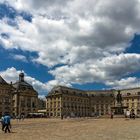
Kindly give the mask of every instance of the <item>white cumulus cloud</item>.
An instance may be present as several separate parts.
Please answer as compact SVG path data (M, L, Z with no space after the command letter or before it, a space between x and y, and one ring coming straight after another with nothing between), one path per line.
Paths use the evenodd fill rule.
M63 82L63 83L56 80L52 80L47 83L44 83L38 80L33 77L29 76L26 72L23 71L22 72L24 72L25 76L25 81L26 81L33 86L33 87L37 92L38 90L39 96L39 97L43 97L43 96L47 95L48 92L55 86L60 85L71 86L70 84L66 83ZM1 71L0 70L0 74L4 80L6 80L9 84L10 82L14 83L19 80L19 73L20 75L21 71L16 69L17 68L12 67L10 68L5 69L7 70Z
M15 54L17 55L11 54L11 57L15 59L16 60L23 61L24 62L28 62L27 58L23 55Z
M32 62L42 64L47 67L53 68L53 66L59 66L49 71L55 78L54 80L48 82L47 87L56 84L60 84L70 85L74 83L81 84L91 82L97 82L106 84L113 82L117 85L116 80L123 81L123 76L127 77L126 81L130 80L128 75L140 71L140 55L135 53L131 54L125 52L127 48L131 46L131 41L133 38L135 33L139 34L140 32L139 26L140 20L140 2L137 0L130 1L126 0L118 0L114 1L110 0L69 0L65 1L59 0L42 0L38 1L32 0L28 1L22 0L7 0L8 3L18 10L26 10L32 14L32 22L25 21L22 17L17 16L15 20L17 23L16 27L10 26L7 22L7 18L0 20L0 33L7 33L10 38L4 38L0 36L0 42L5 49L12 49L14 48L38 53L38 57L32 58ZM44 86L44 84L35 82L34 85L42 87ZM33 82L36 79L29 78L28 80ZM4 0L0 1L4 3ZM116 86L111 84L109 85Z

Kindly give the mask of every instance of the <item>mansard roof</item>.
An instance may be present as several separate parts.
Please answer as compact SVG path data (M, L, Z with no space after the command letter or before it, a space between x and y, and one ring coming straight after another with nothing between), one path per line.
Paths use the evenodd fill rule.
M69 94L73 95L71 94L82 95L86 95L84 92L86 91L81 90L68 87L62 86L55 86L48 94L48 96L52 95L61 94Z
M73 95L88 96L112 96L113 97L114 96L113 91L115 90L88 90L90 91L81 90L73 88L62 86L56 86L49 92L48 96L60 94L69 94Z
M74 95L87 96L96 97L100 96L98 97L108 96L115 97L117 95L118 91L128 91L127 93L122 93L122 96L128 96L128 94L130 97L131 95L135 96L133 95L138 96L140 96L140 87L125 89L120 89L122 90L116 89L100 90L81 90L77 89L64 86L55 86L49 93L47 96L55 95L60 94L69 94ZM132 90L136 91L131 93L130 94L130 96L128 92Z
M18 90L26 90L27 89L34 90L32 85L31 85L24 80L24 73L20 73L19 75L19 79L15 84L14 82L13 87L17 89Z
M0 84L7 85L9 84L0 76Z
M111 89L109 90L89 90L85 92L90 96L114 96L114 91L116 90L112 89L114 90Z
M13 87L17 89L25 89L23 88L29 89L33 89L32 85L31 85L28 83L24 81L17 81L17 82L13 84Z
M124 91L133 90L140 90L140 87L129 87L131 88L120 89L120 91Z

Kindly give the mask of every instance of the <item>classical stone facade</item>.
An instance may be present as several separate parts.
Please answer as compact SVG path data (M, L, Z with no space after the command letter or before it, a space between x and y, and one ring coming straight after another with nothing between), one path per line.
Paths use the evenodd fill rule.
M86 91L70 88L62 86L57 86L52 89L46 97L46 111L48 116L51 117L68 117L66 116L73 117L82 117L100 115L106 115L110 114L113 110L111 109L116 106L116 97L119 91L121 93L122 97L122 106L124 106L128 109L123 109L124 113L128 110L131 112L133 109L136 115L140 115L140 88L135 88L119 90L98 90Z
M22 115L26 116L30 113L34 113L37 112L38 108L38 94L31 85L24 80L24 73L20 73L19 78L19 79L15 84L14 82L13 86L15 89L13 99L13 116L17 116Z
M12 97L13 97L12 85L8 84L0 75L0 116L4 115L6 113L10 114L11 115L12 115L13 107Z
M111 111L111 106L112 108L115 104L114 100L115 102L115 99L114 90L98 90L96 91L85 91L87 95L88 94L90 101L90 116L99 115L106 115L110 114L112 110Z
M109 114L111 111L111 106L115 105L114 104L114 97L115 99L113 92L114 92L113 90L101 91L84 91L76 89L74 89L66 87L59 86L54 88L53 88L51 92L46 97L46 103L47 115L50 117L66 117L70 116L71 117L82 117L98 115L102 115Z
M130 88L132 89L128 89L120 90L121 95L122 93L123 105L128 107L129 108L124 111L128 110L131 111L129 112L134 111L134 113L140 116L140 88Z

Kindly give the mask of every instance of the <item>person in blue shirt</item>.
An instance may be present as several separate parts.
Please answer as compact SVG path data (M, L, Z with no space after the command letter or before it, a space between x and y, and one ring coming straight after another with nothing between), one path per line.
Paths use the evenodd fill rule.
M11 126L11 122L9 121L11 121L11 117L7 114L4 116L4 120L5 130L4 130L6 134L8 130L9 134L11 131L10 130Z

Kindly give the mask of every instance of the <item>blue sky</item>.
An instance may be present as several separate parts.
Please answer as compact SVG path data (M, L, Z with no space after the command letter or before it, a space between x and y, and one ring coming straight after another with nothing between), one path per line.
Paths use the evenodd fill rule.
M37 1L32 0L26 2L23 0L1 0L0 3L0 75L8 82L12 81L14 82L18 79L18 75L21 71L25 71L26 79L38 91L40 96L46 95L55 85L63 85L86 90L136 87L140 86L140 31L139 27L140 19L140 3L138 0L134 0L134 2L128 2L127 0L121 1L119 0L114 2L110 0L106 2L104 0L98 1L92 0L94 1L86 0L85 2L81 2L81 0L68 1L64 2L62 0L56 1L57 0L47 1L43 0Z

